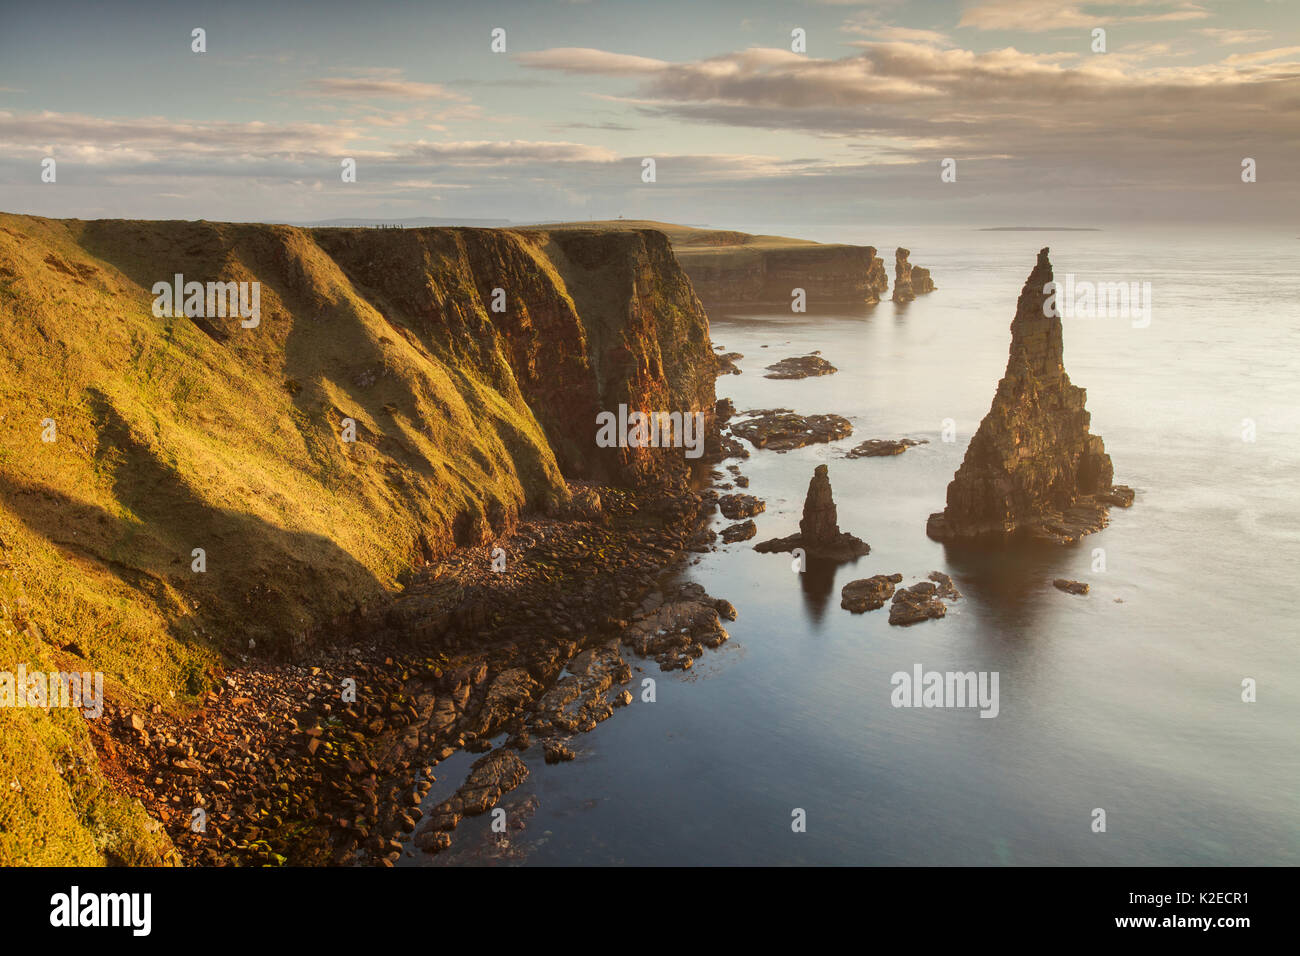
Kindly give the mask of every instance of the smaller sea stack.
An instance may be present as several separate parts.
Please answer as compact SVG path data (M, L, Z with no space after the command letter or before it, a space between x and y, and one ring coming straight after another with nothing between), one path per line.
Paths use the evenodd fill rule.
M788 552L801 547L807 556L837 561L853 560L870 552L869 545L855 536L838 528L837 517L827 465L817 465L808 488L799 532L783 538L770 539L755 545L755 550L763 553Z
M895 280L892 300L896 302L910 302L918 295L934 291L935 287L928 269L913 265L907 260L911 253L907 248L898 247L895 256Z

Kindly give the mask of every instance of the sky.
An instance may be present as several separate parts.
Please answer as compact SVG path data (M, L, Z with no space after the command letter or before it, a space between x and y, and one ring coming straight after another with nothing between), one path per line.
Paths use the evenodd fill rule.
M0 210L56 217L305 222L344 218L543 221L624 216L708 225L925 223L981 226L1153 224L1293 228L1300 203L1300 2L1293 0L1130 0L1113 3L1054 0L647 2L536 0L529 2L246 1L29 4L0 0ZM343 182L344 159L356 160L356 182ZM1246 159L1254 160L1255 182L1242 182ZM504 30L504 52L493 51L493 30ZM54 159L54 182L41 179L46 159ZM192 49L197 28L205 31L205 52ZM644 160L654 159L654 182L644 182Z

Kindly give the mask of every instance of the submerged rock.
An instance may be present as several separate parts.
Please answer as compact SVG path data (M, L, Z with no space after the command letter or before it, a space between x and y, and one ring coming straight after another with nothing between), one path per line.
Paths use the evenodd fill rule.
M900 247L896 249L895 281L892 299L896 302L910 302L918 295L934 291L935 287L928 269L912 265L907 261L911 253L908 249Z
M839 531L827 465L818 465L810 482L800 523L800 531L787 537L770 539L755 546L755 550L764 553L789 552L801 547L807 556L838 561L853 560L871 552L868 544L850 533Z
M948 487L946 509L929 517L926 533L936 541L1024 532L1036 538L1061 544L1106 526L1108 504L1131 505L1133 490L1113 484L1113 467L1100 436L1089 434L1090 416L1085 407L1086 391L1072 384L1063 367L1062 323L1045 291L1054 278L1047 247L1043 249L1021 292L1013 322L1009 360L990 409L972 439L959 470Z
M852 435L852 426L848 419L835 414L801 416L788 409L746 411L749 418L732 424L731 433L751 442L757 448L782 452L812 444L830 442Z
M928 440L917 440L905 438L896 440L878 439L869 439L856 446L846 454L846 458L853 459L865 457L882 457L902 454L907 448L922 444L928 443Z
M803 356L789 357L767 367L768 373L764 378L773 379L788 380L833 374L838 371L836 367L816 353Z

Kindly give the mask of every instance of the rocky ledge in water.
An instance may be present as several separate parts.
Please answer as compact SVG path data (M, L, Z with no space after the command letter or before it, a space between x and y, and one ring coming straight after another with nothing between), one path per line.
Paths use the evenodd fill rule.
M736 493L721 496L718 500L718 505L724 517L733 521L744 518L748 518L763 512L766 504L760 499L752 495Z
M735 608L696 589L660 591L654 583L663 571L676 567L712 503L708 493L601 488L582 513L529 517L494 544L462 548L418 570L399 598L348 623L346 646L320 647L307 664L258 662L232 671L187 715L110 710L96 728L101 759L131 771L130 791L160 820L186 863L209 865L393 864L404 854L448 849L459 818L488 810L527 777L527 763L540 762L629 703L632 670L619 647L626 644L671 668L682 668L727 637L717 618L735 619ZM482 754L454 797L436 804L430 796L436 767L459 750ZM188 807L205 807L209 822L206 834L192 833ZM492 550L499 545L507 554L506 570L496 570ZM347 681L355 681L356 702L339 699ZM492 748L492 737L508 734L505 747Z
M693 582L681 583L670 595L651 594L645 601L638 617L623 634L622 642L640 656L655 659L662 670L691 669L694 660L702 656L705 648L717 648L730 637L720 620L736 620L736 610L730 602L710 597L701 586Z
M783 452L815 443L826 443L852 435L852 426L848 419L835 414L801 416L788 409L746 410L744 420L732 424L731 433L747 440L757 448Z
M1063 367L1062 323L1051 302L1052 266L1044 247L1021 292L1012 324L1009 361L990 408L972 439L959 470L948 487L946 510L930 515L926 533L937 541L1021 532L1040 540L1066 544L1107 525L1109 505L1130 506L1133 490L1113 484L1113 465L1100 436L1089 434L1090 415L1085 407L1086 391L1072 384Z
M768 374L763 377L770 379L791 380L833 374L838 369L816 352L803 356L785 358L774 364L767 367Z
M721 538L726 543L733 543L751 539L756 536L756 526L752 519L731 525L721 531Z
M907 448L922 444L928 443L928 440L917 440L904 438L899 440L876 439L869 439L856 446L847 453L845 457L849 459L868 457L884 457L902 454Z
M934 291L936 287L931 278L929 270L909 263L910 250L900 247L896 251L895 280L892 300L896 302L910 302L918 295Z
M733 352L727 352L717 356L717 372L718 376L733 374L737 375L742 374L742 370L734 363L739 360L744 358L743 353Z
M949 576L936 570L929 575L929 580L895 591L890 609L889 625L909 626L925 620L943 618L946 614L947 607L944 601L955 601L961 597Z
M800 531L786 537L770 539L755 545L755 550L762 553L790 552L801 547L807 557L838 561L850 561L870 553L870 545L855 536L838 528L837 515L826 465L818 465L810 482L800 523Z
M1058 589L1069 594L1080 595L1085 595L1089 593L1090 587L1087 583L1062 578L1058 578L1053 581L1053 585Z
M892 596L889 620L890 625L909 626L924 620L940 618L946 615L945 601L954 601L961 598L949 575L934 570L926 581L916 583L908 588L896 590L896 586L902 581L902 574L878 575L849 582L842 590L840 606L854 613L862 613L883 607L886 601Z
M841 607L855 613L862 613L880 608L893 595L896 585L902 581L902 574L896 573L891 575L882 574L850 582L843 587L841 595Z

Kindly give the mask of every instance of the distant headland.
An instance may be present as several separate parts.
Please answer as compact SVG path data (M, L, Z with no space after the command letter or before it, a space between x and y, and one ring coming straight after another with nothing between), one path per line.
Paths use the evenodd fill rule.
M1003 226L999 227L982 227L977 231L997 231L1020 232L1053 231L1102 231L1098 228L1092 227L1035 226Z

